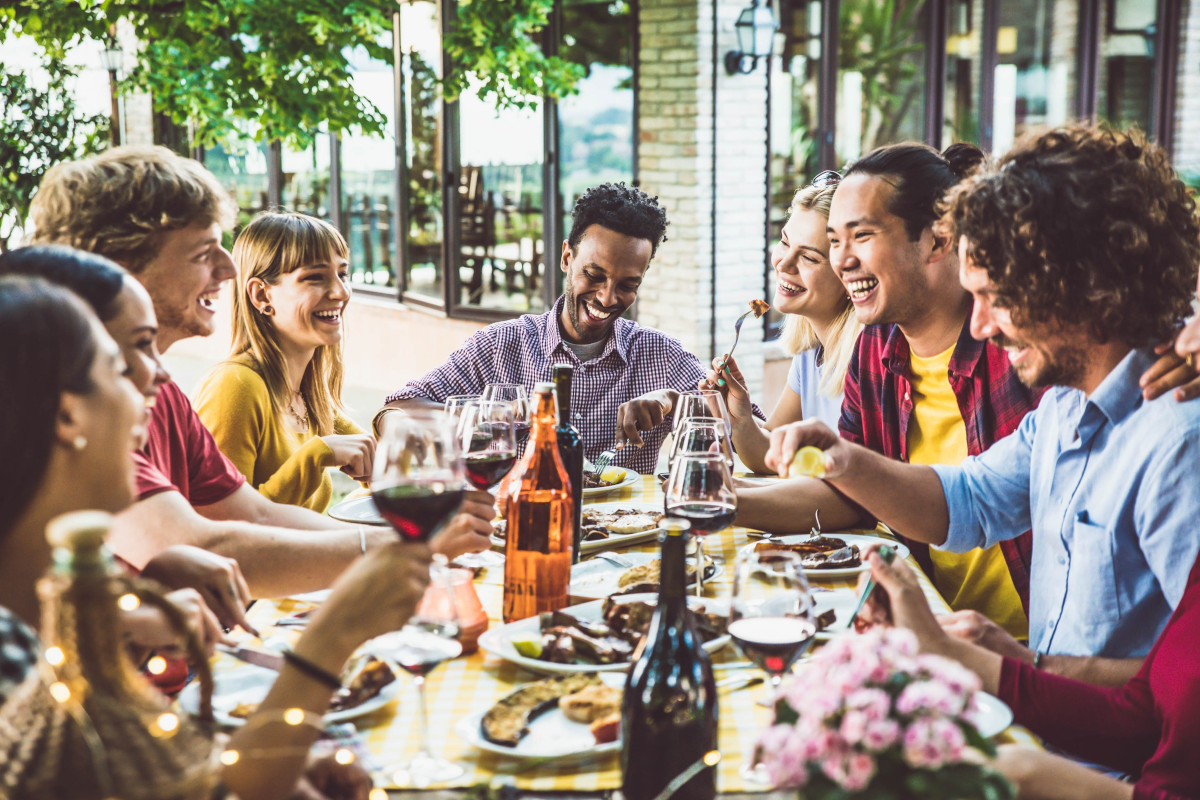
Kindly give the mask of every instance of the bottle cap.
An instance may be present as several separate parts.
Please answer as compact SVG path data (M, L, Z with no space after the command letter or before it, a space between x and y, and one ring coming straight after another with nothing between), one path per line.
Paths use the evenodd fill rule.
M552 394L555 389L553 382L537 382L534 387L534 392L537 394Z
M52 548L65 548L76 551L97 550L102 546L112 523L112 517L109 513L101 511L77 511L60 515L49 521L46 527L46 538Z

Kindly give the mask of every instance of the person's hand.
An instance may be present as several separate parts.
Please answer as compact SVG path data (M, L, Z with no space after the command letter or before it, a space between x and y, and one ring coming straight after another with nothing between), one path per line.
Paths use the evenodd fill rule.
M310 759L303 775L288 800L368 800L373 784L369 774L357 761L345 765L338 763L331 754Z
M769 447L764 459L767 466L783 477L787 478L795 452L804 446L813 446L824 451L825 478L833 478L846 473L850 456L850 449L847 443L826 425L815 418L779 426L771 431Z
M1177 351L1177 344L1163 344L1155 347L1155 351L1160 357L1141 377L1139 381L1145 400L1152 400L1173 389L1175 400L1182 402L1200 397L1200 377L1195 369L1191 367Z
M360 644L376 636L401 628L413 614L423 596L430 579L431 549L423 543L393 541L358 558L333 584L329 598L314 611L310 623L296 646L297 652L319 654L323 663L338 663L337 670Z
M463 504L450 522L442 528L430 543L434 552L444 555L451 560L465 553L483 552L491 546L492 521L496 516L495 500L489 493L472 489L467 491Z
M258 632L247 620L244 611L252 599L249 588L236 560L218 555L198 547L187 545L173 545L160 552L147 563L141 573L141 577L155 581L170 589L192 588L198 592L207 608L212 611L223 626L228 629L238 626L257 636Z
M923 650L936 650L937 646L947 635L942 629L930 608L915 574L910 567L897 557L889 566L877 553L882 544L873 544L866 548L863 559L870 568L870 576L875 580L878 587L867 600L855 621L855 628L861 630L876 624L889 624L910 629L916 634ZM864 589L867 578L865 573L860 576L858 593Z
M186 656L187 652L180 634L168 621L165 615L158 609L142 603L135 610L122 612L121 621L125 639L136 647L157 652L167 657L178 658ZM205 603L200 593L190 587L167 593L166 598L184 615L186 627L197 636L207 655L211 656L218 642L229 643L217 618Z
M974 610L955 611L937 618L942 629L952 636L975 644L1003 656L1009 656L1028 663L1033 662L1033 653L1026 647L1022 645L1006 631L987 617Z
M748 392L745 379L734 358L729 359L720 375L715 371L720 365L725 356L713 358L712 365L713 369L708 372L706 378L699 382L698 388L715 390L721 393L732 422L753 421L753 404Z
M374 438L368 434L344 434L321 437L332 452L333 464L356 481L365 482L369 481L371 476L376 442Z
M641 433L652 429L662 423L673 407L672 403L659 392L652 392L621 404L618 409L614 442L617 449L630 445L641 448L644 444Z

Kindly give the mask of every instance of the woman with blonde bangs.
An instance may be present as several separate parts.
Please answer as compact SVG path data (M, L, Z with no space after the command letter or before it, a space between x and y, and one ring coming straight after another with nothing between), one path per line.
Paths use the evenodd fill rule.
M335 466L361 482L370 478L375 441L344 416L341 403L343 316L351 294L348 282L348 247L340 232L324 221L298 213L265 211L249 223L236 240L232 253L239 272L234 301L232 355L205 377L195 408L225 454L253 486L270 500L324 511L331 497L332 481L325 470Z
M763 460L769 446L769 432L780 425L814 417L837 429L846 372L862 325L857 320L847 292L829 263L829 245L826 230L831 201L840 176L829 170L818 175L812 183L796 192L778 243L772 253L772 265L776 272L777 286L772 306L785 315L780 343L793 357L786 384L766 424L759 423L752 414L752 402L735 360L730 358L722 375L710 372L703 386L723 392L732 421L734 445L742 462L754 472L770 472ZM713 360L714 369L720 365L720 357Z

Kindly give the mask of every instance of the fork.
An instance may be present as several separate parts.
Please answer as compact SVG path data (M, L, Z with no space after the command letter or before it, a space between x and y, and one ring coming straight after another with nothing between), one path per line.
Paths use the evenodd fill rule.
M616 454L615 449L605 449L597 458L593 465L592 476L593 480L598 483L604 471L609 465L612 459Z
M600 559L608 562L620 567L634 567L634 562L626 557L616 554L602 551L594 554L590 559Z
M718 378L718 385L725 386L725 379L719 375L724 370L736 347L740 338L740 333L744 320L749 316L756 313L753 308L742 314L735 322L735 338L733 344L727 353L716 371Z

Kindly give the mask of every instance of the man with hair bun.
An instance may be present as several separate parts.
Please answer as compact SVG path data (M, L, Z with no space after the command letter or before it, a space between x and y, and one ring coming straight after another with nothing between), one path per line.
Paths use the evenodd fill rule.
M1180 599L1200 547L1200 485L1195 476L1200 447L1200 405L1143 397L1143 376L1157 362L1157 343L1169 341L1190 311L1190 293L1200 261L1200 228L1194 203L1162 150L1140 136L1080 124L1048 132L1017 145L997 166L951 190L938 235L958 252L960 282L973 298L968 330L976 340L1002 352L1024 386L1045 391L1038 408L1021 419L1015 432L957 466L904 464L847 441L821 425L803 423L775 433L767 462L777 467L803 444L824 448L829 485L911 539L960 553L1019 537L1032 528L1028 647L992 630L977 643L1027 664L1096 684L1117 686L1132 677Z
M491 324L471 336L444 364L389 396L376 421L389 410L441 405L450 394L480 394L488 383L517 383L531 389L536 382L549 381L554 363L574 365L572 421L582 434L586 457L593 459L610 446L628 444L638 449L623 458L622 465L641 473L653 472L679 391L694 389L706 375L698 359L673 338L620 317L633 303L658 246L666 239L667 215L655 198L623 183L608 183L590 189L576 201L569 237L563 242L560 269L565 274L564 291L549 312Z

